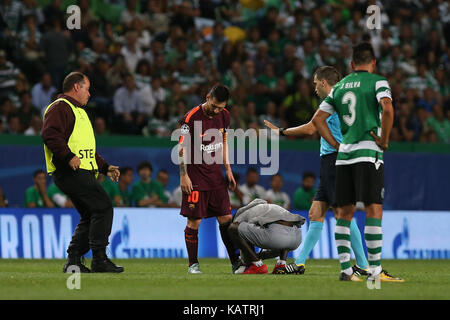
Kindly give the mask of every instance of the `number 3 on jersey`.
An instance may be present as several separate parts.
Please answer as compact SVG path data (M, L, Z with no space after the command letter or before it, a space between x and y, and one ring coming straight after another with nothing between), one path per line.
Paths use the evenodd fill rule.
M350 115L345 115L342 117L344 121L348 126L352 126L355 121L356 117L356 108L355 110L356 104L356 96L352 91L348 91L343 95L342 100L342 104L348 104L348 108Z

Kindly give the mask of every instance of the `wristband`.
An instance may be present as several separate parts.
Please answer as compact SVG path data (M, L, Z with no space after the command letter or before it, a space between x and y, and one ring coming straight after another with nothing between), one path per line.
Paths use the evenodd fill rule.
M284 131L287 129L285 128L281 128L280 130L279 128L279 133L281 136L285 136Z

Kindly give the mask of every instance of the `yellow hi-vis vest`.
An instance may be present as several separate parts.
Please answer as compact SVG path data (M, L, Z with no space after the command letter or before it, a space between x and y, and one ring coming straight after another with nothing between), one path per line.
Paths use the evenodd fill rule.
M68 145L69 149L80 159L81 163L80 168L83 169L98 172L98 166L95 158L96 148L96 144L93 129L89 118L86 112L83 108L77 107L67 100L68 99L60 98L51 103L46 109L44 113L44 119L47 112L56 102L63 101L67 103L71 107L75 117L75 122L72 134L69 138ZM45 158L46 160L47 173L52 174L56 169L52 161L53 158L53 154L44 143Z

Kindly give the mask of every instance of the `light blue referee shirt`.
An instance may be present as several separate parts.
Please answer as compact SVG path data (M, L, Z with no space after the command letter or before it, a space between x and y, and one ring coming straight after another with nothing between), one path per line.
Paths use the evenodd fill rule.
M329 127L332 134L336 140L340 143L342 142L343 138L341 131L339 118L336 112L329 116L326 121L328 126ZM321 138L320 156L322 156L336 152L338 151L332 147L322 136Z

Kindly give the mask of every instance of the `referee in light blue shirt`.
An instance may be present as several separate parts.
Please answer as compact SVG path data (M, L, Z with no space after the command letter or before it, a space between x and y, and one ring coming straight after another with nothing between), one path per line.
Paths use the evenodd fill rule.
M331 207L336 215L335 182L336 170L335 165L337 154L337 150L332 147L321 137L320 157L321 155L320 182L313 202L309 211L310 225L301 252L294 262L287 265L283 268L278 268L278 273L295 274L303 274L305 271L305 264L307 258L320 238L323 227L323 222L327 211ZM334 67L328 66L324 66L317 69L314 76L314 81L316 94L322 99L332 93L333 87L341 78L339 73ZM351 245L356 257L356 264L353 268L354 274L361 276L367 274L368 266L368 262L363 249L361 235L355 221L352 220L350 231ZM311 135L317 131L312 121L300 126L292 128L279 128L265 119L265 125L285 136L294 136ZM327 118L327 123L332 134L339 143L342 142L343 137L341 131L338 115L335 113Z

